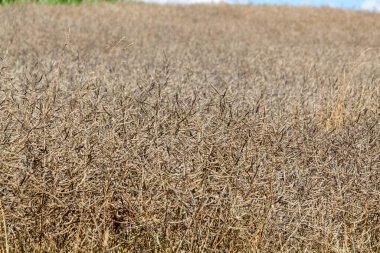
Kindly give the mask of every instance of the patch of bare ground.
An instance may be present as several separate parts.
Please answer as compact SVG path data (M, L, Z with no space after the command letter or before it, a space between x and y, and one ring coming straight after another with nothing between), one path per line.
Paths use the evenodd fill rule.
M19 5L0 7L0 196L1 206L0 247L3 252L94 252L100 251L143 252L380 252L380 15L327 9L232 6L160 6L137 4L97 4L73 6Z

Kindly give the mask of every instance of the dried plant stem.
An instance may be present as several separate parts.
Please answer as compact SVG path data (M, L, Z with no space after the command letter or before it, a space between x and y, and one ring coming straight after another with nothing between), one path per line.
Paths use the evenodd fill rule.
M4 230L5 247L5 252L8 253L10 252L9 249L8 235L7 230L7 226L5 216L4 210L0 199L0 205L2 217L3 228Z

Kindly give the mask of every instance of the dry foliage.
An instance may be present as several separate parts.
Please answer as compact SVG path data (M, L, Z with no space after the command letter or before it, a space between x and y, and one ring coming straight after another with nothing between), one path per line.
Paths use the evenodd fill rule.
M380 15L325 9L231 6L159 6L136 4L101 4L72 6L19 5L0 8L0 180L1 222L0 247L3 252L86 252L93 251L152 252L380 252Z

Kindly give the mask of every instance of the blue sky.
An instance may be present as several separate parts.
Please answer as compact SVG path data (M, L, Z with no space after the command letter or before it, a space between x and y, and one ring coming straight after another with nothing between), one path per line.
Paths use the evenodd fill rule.
M146 2L167 3L220 3L220 2L234 4L269 4L301 6L303 5L319 7L323 6L327 6L337 8L373 11L380 11L380 0L141 0Z

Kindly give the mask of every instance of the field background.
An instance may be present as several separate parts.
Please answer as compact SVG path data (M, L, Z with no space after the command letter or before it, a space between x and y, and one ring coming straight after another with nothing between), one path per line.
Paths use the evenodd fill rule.
M353 10L372 11L380 12L380 0L0 0L0 4L29 3L47 3L52 4L67 3L72 4L101 2L134 2L169 4L215 4L219 3L232 4L239 4L262 5L279 5L298 6L321 7L325 7L345 9Z
M104 4L76 6L13 5L0 8L0 193L1 208L0 250L7 252L94 252L104 251L138 252L380 252L380 15L327 9L233 6L158 6L139 4Z

